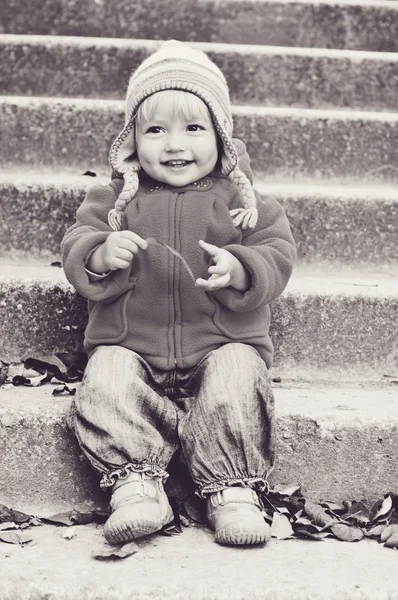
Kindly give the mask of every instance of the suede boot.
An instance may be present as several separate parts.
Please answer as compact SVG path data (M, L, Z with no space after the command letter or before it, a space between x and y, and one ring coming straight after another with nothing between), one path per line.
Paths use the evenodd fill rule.
M265 521L262 514L262 509L257 494L251 488L233 487L229 487L211 495L207 500L207 517L210 525L215 531L215 539L217 543L225 545L251 545L262 544L268 541L271 537L269 525Z
M113 487L113 492L110 504L112 512L104 527L104 536L110 544L118 544L131 541L158 531L164 526L173 520L174 515L163 487L163 483L159 477L150 477L143 473L131 473L127 478L118 480Z

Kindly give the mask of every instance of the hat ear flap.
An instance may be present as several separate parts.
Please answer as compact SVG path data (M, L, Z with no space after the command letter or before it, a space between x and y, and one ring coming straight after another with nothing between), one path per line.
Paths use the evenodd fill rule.
M120 231L122 228L123 214L126 207L135 195L138 189L139 184L138 171L140 166L137 160L134 169L130 168L123 173L124 183L123 188L117 199L114 207L108 214L108 222L111 228L116 231Z

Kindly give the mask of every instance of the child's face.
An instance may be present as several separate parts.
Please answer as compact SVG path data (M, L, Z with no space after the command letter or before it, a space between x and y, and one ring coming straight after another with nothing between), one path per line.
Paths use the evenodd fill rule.
M214 168L218 160L217 137L209 112L206 107L205 114L188 120L183 115L175 116L172 106L173 96L171 91L156 107L149 120L138 122L136 128L136 142L139 161L142 167L147 174L156 180L177 187L181 187L194 182L209 174Z

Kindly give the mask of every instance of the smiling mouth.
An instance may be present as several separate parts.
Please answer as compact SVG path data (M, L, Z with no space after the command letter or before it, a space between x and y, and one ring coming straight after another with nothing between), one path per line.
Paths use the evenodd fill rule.
M183 160L170 160L168 161L162 162L162 165L168 167L177 168L181 168L193 163L193 161Z

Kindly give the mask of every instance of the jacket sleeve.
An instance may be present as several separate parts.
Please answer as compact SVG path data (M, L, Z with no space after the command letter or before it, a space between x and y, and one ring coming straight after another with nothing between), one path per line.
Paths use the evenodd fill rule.
M269 303L276 299L284 290L291 275L296 255L295 243L290 228L288 220L283 209L274 197L268 196L263 199L256 190L259 217L255 229L245 229L242 244L232 244L223 247L236 257L248 271L251 281L251 287L245 292L241 292L230 287L219 290L215 295L218 300L227 307L237 312L247 312Z
M130 269L113 271L106 277L97 281L91 280L85 268L89 256L95 248L104 242L112 230L108 224L108 213L114 205L117 191L114 182L107 185L96 184L88 191L82 204L76 212L76 223L67 230L61 244L62 263L67 279L80 294L90 300L99 301L110 301L130 286L129 275Z

